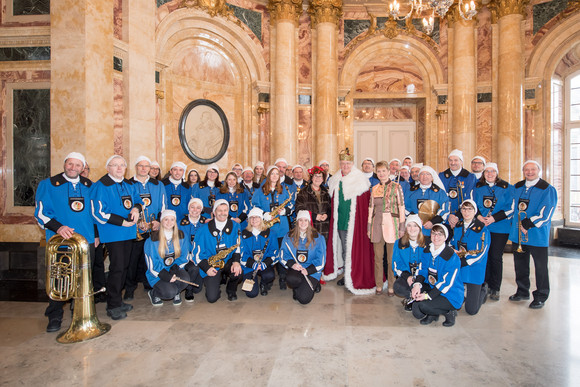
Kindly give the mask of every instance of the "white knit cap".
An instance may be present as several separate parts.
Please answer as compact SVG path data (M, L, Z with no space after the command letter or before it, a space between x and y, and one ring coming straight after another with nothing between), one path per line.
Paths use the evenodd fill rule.
M153 166L160 167L159 163L156 161L152 161L151 164L152 168Z
M201 199L197 198L191 198L188 204L188 210L190 206L191 207L192 204L197 203L203 208L203 203Z
M239 163L235 163L232 167L232 171L236 166L239 166L243 168L243 165Z
M403 164L400 162L402 161L396 158L393 158L393 159L389 161L389 166L392 162L396 161L400 164Z
M463 154L461 150L457 149L453 149L455 150L452 150L448 157L455 156L459 158L463 163L464 161Z
M254 173L253 169L250 167L248 166L244 168L242 172L242 174L247 171Z
M486 165L486 161L484 157L477 155L473 157L471 161L472 162L477 159L481 160L482 161L484 165Z
M490 163L486 163L484 170L489 168L494 169L499 175L499 172L497 164L492 162L488 162Z
M218 174L219 172L219 166L215 163L211 163L213 164L208 165L206 172L210 170L211 169L215 170Z
M446 241L449 236L449 231L447 227L444 224L438 223L434 225L433 224L432 230L435 226L439 226L444 230L445 240L446 238Z
M127 165L126 161L122 156L118 155L113 155L107 159L105 167L108 167L109 164L113 159L118 158L122 159L125 163L125 167Z
M292 171L293 173L295 169L298 168L302 168L304 171L304 167L298 164L292 167Z
M253 207L248 214L248 218L255 217L260 217L262 220L263 218L264 211L258 207Z
M274 165L279 164L277 163L282 162L286 164L287 166L288 164L288 163L286 159L284 158L278 158L274 163Z
M215 212L216 210L219 206L224 204L228 206L229 209L229 204L227 200L223 199L219 199L217 200L216 200L213 206L212 212Z
M296 217L296 221L300 220L301 219L308 219L308 221L311 221L311 216L309 211L305 210L299 210Z
M176 218L176 213L174 210L166 209L161 213L160 217L160 221L162 221L165 217L170 216Z
M170 165L170 170L174 168L175 167L183 168L184 172L188 169L187 168L186 164L180 161L177 161Z
M542 177L542 168L540 164L536 161L531 159L526 161L522 164L522 172L526 164L532 163L536 165L538 165L537 166L539 170L539 177Z
M263 161L259 161L255 164L254 168L258 166L264 167L264 163Z
M68 160L69 158L73 158L78 160L82 162L83 164L83 169L86 165L86 161L85 157L81 153L75 152L71 152L65 157L64 161Z
M408 171L410 171L410 170L409 166L405 165L404 165L400 168L402 169L400 170L405 169Z
M364 164L364 161L368 161L367 160L371 162L374 168L375 164L375 163L373 159L369 157L365 158L364 158L361 164L361 166L363 162Z
M424 166L420 169L419 174L423 172L427 172L431 174L433 178L433 183L439 187L439 188L445 192L446 192L445 188L439 176L435 170L432 167L428 166Z
M146 161L150 163L148 164L151 164L151 160L147 157L142 155L138 157L137 158L135 161L134 165L136 165L140 162L142 161Z
M422 168L424 166L423 163L416 163L412 165L411 168L411 169L416 168Z
M404 157L403 160L403 161L407 159L410 159L411 160L411 164L413 164L413 158L409 155L408 155Z
M412 214L408 216L407 217L405 223L407 225L410 223L415 223L420 227L418 228L422 228L422 221L418 214Z
M274 165L270 165L272 166L269 166L266 172L266 177L270 172L271 170L275 168L279 170L280 169L276 166Z
M321 160L318 165L326 164L330 165L330 163L326 160Z
M477 205L474 200L470 199L467 199L463 201L461 205L462 207L465 203L469 203L474 207L476 214L478 210L478 209Z

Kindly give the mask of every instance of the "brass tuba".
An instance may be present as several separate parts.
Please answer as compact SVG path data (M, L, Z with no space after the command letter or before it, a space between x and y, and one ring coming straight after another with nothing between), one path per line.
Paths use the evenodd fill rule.
M46 293L52 300L59 301L75 300L73 316L71 324L67 331L58 335L56 340L62 344L80 342L100 336L108 332L112 326L105 323L100 323L96 314L92 289L92 281L89 257L89 245L86 239L76 232L69 240L57 234L50 238L46 247ZM96 293L105 291L104 287Z

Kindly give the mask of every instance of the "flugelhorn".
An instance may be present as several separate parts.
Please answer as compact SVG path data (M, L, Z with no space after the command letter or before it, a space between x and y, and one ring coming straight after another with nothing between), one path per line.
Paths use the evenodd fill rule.
M142 236L140 231L143 231L145 233L150 233L152 229L153 220L155 220L155 216L152 214L150 215L149 220L147 220L147 216L145 214L146 209L142 212L140 212L138 222L137 220L136 235L136 239L137 241L141 241L145 238Z
M526 243L527 241L528 243L528 238L527 234L526 234L521 231L522 223L522 214L526 217L527 217L527 213L525 211L521 210L518 213L518 247L515 252L521 253L525 251L522 248L522 242Z
M92 287L93 288L89 257L89 245L86 239L78 233L74 233L68 240L57 234L47 242L46 251L46 293L52 300L59 301L75 300L72 321L68 330L58 335L56 340L60 343L71 343L85 341L105 334L110 330L111 326L105 323L101 323L96 315ZM105 291L104 288L95 293Z

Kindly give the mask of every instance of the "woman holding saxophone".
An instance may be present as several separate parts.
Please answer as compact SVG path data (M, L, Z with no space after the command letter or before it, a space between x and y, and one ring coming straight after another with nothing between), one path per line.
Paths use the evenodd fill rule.
M477 210L477 206L473 200L467 199L461 204L460 209L462 217L456 224L453 230L453 236L451 243L461 261L461 278L467 290L465 301L465 310L468 314L473 315L477 314L481 306L485 301L487 294L487 284L484 284L487 256L490 242L489 231L486 229L485 224L476 218Z
M200 272L206 291L206 299L211 303L215 303L220 297L221 293L220 286L223 274L227 279L226 291L229 301L237 300L237 287L242 275L242 268L240 264L240 231L238 223L228 219L229 205L225 199L217 199L213 206L213 218L196 235L193 250L195 264L199 266Z
M175 306L180 305L182 302L180 293L187 287L187 283L181 281L190 281L190 276L184 268L189 262L190 243L188 239L181 230L178 229L176 222L176 213L172 210L164 210L161 214L160 218L161 228L157 231L153 231L150 238L146 240L144 250L148 270L146 274L148 282L153 287L148 293L149 298L153 306L163 306L163 300L172 299Z
M486 165L481 178L477 183L474 192L474 200L481 213L476 217L485 224L490 233L490 246L489 248L485 280L489 288L489 296L491 300L498 301L500 297L500 291L503 273L503 251L508 239L511 223L514 213L512 205L514 186L505 181L500 179L498 175L499 171L496 163L489 162Z

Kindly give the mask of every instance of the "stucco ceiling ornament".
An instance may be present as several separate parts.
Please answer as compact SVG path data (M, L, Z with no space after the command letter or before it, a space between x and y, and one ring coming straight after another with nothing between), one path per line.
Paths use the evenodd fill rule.
M236 19L231 8L227 4L225 0L182 0L179 8L196 8L201 9L209 13L210 17L214 17L218 15L228 18Z

